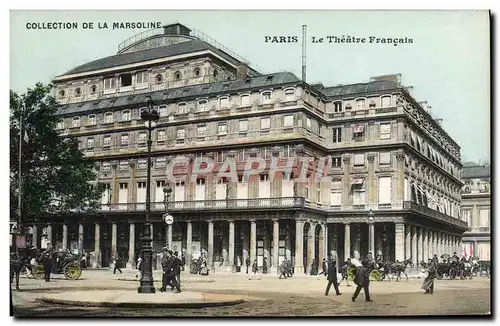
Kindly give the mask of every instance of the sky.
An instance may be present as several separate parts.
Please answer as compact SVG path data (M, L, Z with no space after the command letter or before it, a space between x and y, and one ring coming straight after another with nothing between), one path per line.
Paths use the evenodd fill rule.
M427 101L433 117L443 119L443 128L461 147L463 161L490 161L490 70L489 15L487 11L247 11L138 11L10 11L10 89L21 93L38 82L48 83L55 77L83 63L116 54L118 43L147 29L112 29L112 22L159 22L166 24L178 22L208 35L249 61L252 67L264 73L291 71L301 78L301 41L302 25L307 25L307 83L321 82L324 86L368 82L372 76L401 73L403 86L413 86L412 94L419 101ZM46 23L50 22L78 22L78 29L27 29L27 23ZM413 42L400 44L368 43L371 36L378 38L411 38ZM328 43L327 36L366 38L367 43ZM298 36L297 43L277 43L265 42L267 36ZM83 29L83 22L93 22L94 29ZM324 38L324 43L313 43L312 38ZM98 28L99 23L108 25L107 29Z

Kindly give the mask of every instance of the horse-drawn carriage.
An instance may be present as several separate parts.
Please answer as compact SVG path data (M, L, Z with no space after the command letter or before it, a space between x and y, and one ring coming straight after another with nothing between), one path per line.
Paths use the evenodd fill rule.
M372 262L372 269L370 273L370 281L382 281L386 279L391 280L396 274L396 278L398 282L402 272L406 276L406 280L408 280L408 277L406 273L406 269L408 265L411 265L411 259L401 262L377 262L379 263ZM340 267L340 272L342 276L342 280L346 279L352 281L354 280L356 273L357 267L361 266L361 263L357 260L353 258L350 262L346 262L343 266Z

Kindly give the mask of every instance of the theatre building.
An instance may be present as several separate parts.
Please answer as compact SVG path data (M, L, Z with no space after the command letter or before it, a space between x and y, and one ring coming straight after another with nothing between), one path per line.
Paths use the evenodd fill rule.
M319 261L331 254L341 262L358 252L363 256L370 251L381 254L385 261L410 260L414 263L461 248L461 237L468 227L460 218L461 164L460 147L431 116L426 107L411 96L411 89L401 85L401 75L377 76L364 83L329 87L319 84L308 84L289 72L263 74L251 68L249 63L202 33L177 23L133 37L119 45L117 54L84 64L54 78L55 96L60 105L58 127L62 136L78 137L84 153L95 160L99 183L107 184L100 212L43 217L40 226L33 225L36 243L49 239L59 247L86 251L93 266L107 267L116 252L133 267L140 250L145 214L147 155L147 131L139 115L150 96L160 116L152 135L152 198L153 246L157 253L167 244L172 249L185 252L188 263L204 251L213 271L235 272L248 256L262 266L265 257L273 273L284 258L291 259L297 273L309 272L313 259ZM175 165L174 174L178 177L189 173L196 158L209 158L214 161L214 172L197 177L193 182L173 182L166 179L167 167L178 156L188 157L187 161ZM243 172L246 162L253 158L265 159L269 164L261 173L245 178ZM330 158L323 171L327 179L318 182L316 168L304 166L304 157ZM237 180L216 177L216 171L229 160L237 167ZM277 172L272 179L268 171L271 160L284 164L292 158L291 173ZM167 226L161 217L167 210L174 218L173 226ZM165 198L164 187L173 189L170 198ZM305 182L296 180L305 168Z

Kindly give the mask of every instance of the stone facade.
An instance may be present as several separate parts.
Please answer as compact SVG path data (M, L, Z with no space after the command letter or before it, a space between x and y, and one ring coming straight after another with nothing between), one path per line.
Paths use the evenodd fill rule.
M215 271L241 271L247 257L261 266L265 258L270 271L276 272L283 258L291 259L297 273L309 272L314 259L321 266L322 259L334 255L340 262L357 253L380 252L385 261L408 260L415 264L432 256L457 251L466 225L459 219L461 178L460 148L413 98L395 75L362 84L327 87L307 84L288 72L262 76L249 68L206 51L187 54L169 61L169 57L161 58L156 66L141 67L140 62L127 71L125 64L106 68L105 74L96 70L65 74L55 78L56 96L61 104L59 129L62 134L80 138L82 151L95 160L99 181L108 185L102 199L102 210L97 214L83 214L79 222L63 217L48 217L43 221L53 228L50 237L62 247L74 246L89 253L95 266L108 266L112 256L117 254L133 266L139 253L143 227L147 160L145 129L139 111L146 106L144 92L152 96L161 115L152 137L152 197L153 247L158 252L164 245L185 252L188 261L204 254ZM219 179L213 171L190 182L172 182L166 179L169 163L181 154L185 161L174 166L174 176L189 176L197 158L207 157L213 160L216 172L229 160L237 169L238 180ZM259 175L243 176L248 160L258 157L265 161L267 166ZM97 82L96 94L89 94L86 88L76 96L64 97L75 92L75 85L93 83L85 82L89 75ZM279 172L272 176L268 173L273 161L280 166L290 163L292 173ZM105 94L98 91L106 78L115 78L116 89ZM120 76L126 73L131 75L131 85L121 91ZM318 179L316 169L303 160L309 157L322 166L322 174ZM166 210L175 218L174 225L167 227L161 217ZM163 188L168 185L173 191L166 206L164 202ZM165 75L160 82L154 79L157 69ZM368 218L369 209L373 212L373 220ZM299 180L304 170L305 182Z

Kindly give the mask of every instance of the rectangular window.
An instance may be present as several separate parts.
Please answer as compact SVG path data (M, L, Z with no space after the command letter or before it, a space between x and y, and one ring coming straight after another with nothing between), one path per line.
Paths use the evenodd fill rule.
M199 125L197 128L197 136L198 140L204 140L206 136L206 125Z
M202 100L198 101L198 110L202 112L207 111L208 111L208 101L206 100Z
M102 165L102 172L110 172L111 170L111 164L108 162L104 162Z
M270 118L261 118L261 130L264 129L270 129L271 125L270 124Z
M471 210L469 209L463 209L462 212L462 220L466 222L468 227L471 227L472 225L471 214Z
M334 102L334 111L335 113L340 112L342 112L342 102Z
M337 128L333 128L333 142L336 143L341 143L342 139L341 135L342 129L343 128L339 127Z
M391 123L381 123L380 126L380 139L390 139L391 137Z
M262 100L263 104L267 104L271 102L272 92L265 92L263 93L262 94Z
M178 128L176 132L177 143L179 144L183 144L184 143L185 135L185 129L183 128Z
M353 205L365 205L366 203L366 195L365 184L364 182L362 183L357 185L353 185Z
M146 182L137 182L137 187L136 202L138 203L142 203L146 202Z
M129 142L129 135L127 134L125 134L120 136L120 142L121 146L128 146Z
M147 73L146 71L136 72L136 83L138 84L147 83Z
M178 114L182 115L184 114L188 114L187 103L182 103L178 104L177 110Z
M122 171L127 171L129 169L129 165L128 161L120 161L119 166L119 170Z
M359 110L364 110L365 108L365 100L363 99L358 99L360 100L356 100L357 108Z
M332 157L332 167L335 168L341 168L341 161L342 161L340 156L336 156L338 157Z
M124 87L131 86L132 84L132 75L130 74L122 74L124 75L120 75L121 86Z
M130 121L131 119L131 112L130 110L126 110L122 112L122 121Z
M114 89L116 86L116 79L115 77L112 77L104 79L104 89Z
M95 144L94 138L87 138L87 149L93 149Z
M126 183L120 183L119 186L119 194L118 203L121 204L127 204L128 200L128 184ZM128 167L128 162L127 165Z
M147 134L144 132L140 132L138 135L138 142L139 144L143 144L146 143L146 138Z
M479 211L480 215L479 224L480 227L486 227L490 226L489 209L480 209Z
M365 165L365 155L363 154L354 154L354 165L356 166L360 166Z
M239 123L239 132L242 133L246 133L248 130L248 120L240 120Z
M166 139L166 134L165 130L159 130L157 133L157 141L165 141Z
M311 128L311 120L308 116L306 119L306 128L310 130Z
M223 122L224 123L219 123L218 126L218 135L226 135L227 133L227 123Z
M164 157L160 157L156 158L156 167L158 168L162 168L166 166L166 158Z
M490 261L491 257L490 250L491 252L490 243L491 242L478 242L477 245L476 254L479 258L479 260L488 261Z
M342 185L341 181L332 181L331 186L330 205L335 206L340 206L342 203Z
M392 178L390 177L379 177L378 184L378 200L379 204L390 204L391 202L391 193L392 189L391 186Z
M94 115L89 115L88 118L87 124L90 125L96 125L96 116Z
M103 139L103 147L110 147L111 145L111 136L105 136Z
M137 164L138 169L146 169L147 167L147 160L145 159L138 159Z
M360 137L364 135L365 126L364 124L361 124L357 125L353 125L352 129L353 131L353 136L356 137Z
M240 98L241 102L241 106L249 106L250 104L250 95L242 95Z
M379 155L379 164L382 165L386 165L391 164L391 152L380 152Z
M285 115L284 118L283 122L283 126L286 128L289 128L294 126L294 115Z

